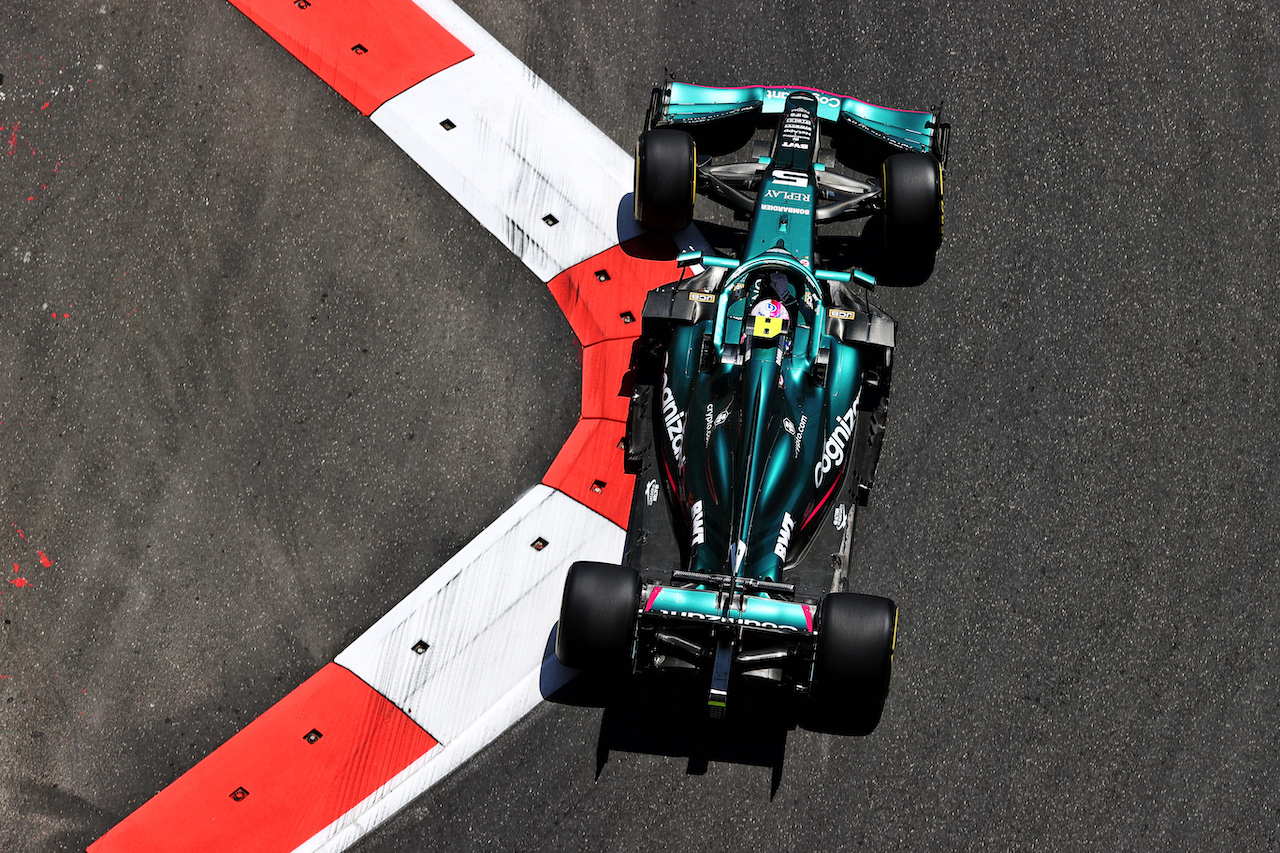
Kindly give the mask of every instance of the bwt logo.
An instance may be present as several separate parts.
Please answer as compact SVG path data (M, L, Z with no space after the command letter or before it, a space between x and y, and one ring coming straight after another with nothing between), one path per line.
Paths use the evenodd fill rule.
M703 509L703 503L700 499L691 506L691 527L692 531L691 546L696 546L705 542L705 535Z
M784 516L774 552L780 559L785 560L794 524L793 518L787 511Z

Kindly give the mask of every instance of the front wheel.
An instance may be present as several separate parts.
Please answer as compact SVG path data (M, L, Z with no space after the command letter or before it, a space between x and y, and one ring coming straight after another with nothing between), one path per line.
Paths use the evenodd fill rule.
M692 223L696 186L696 152L693 138L686 132L669 128L646 130L640 135L637 146L634 200L634 217L644 229L654 231L673 232L682 230Z
M880 719L889 688L896 634L897 610L894 602L887 598L853 593L829 593L820 605L817 624L818 634L811 696L812 728L842 734L868 734L875 729Z
M619 565L591 562L577 562L571 566L566 580L555 647L556 656L564 666L582 670L602 671L622 669L631 661L641 588L640 576L634 569Z
M934 254L941 244L944 228L942 171L940 162L930 154L907 152L890 156L883 164L884 219L886 243L892 252L908 263L918 263Z

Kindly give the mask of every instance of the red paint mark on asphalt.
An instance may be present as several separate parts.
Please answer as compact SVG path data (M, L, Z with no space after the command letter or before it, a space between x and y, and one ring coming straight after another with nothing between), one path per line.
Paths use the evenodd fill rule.
M37 553L43 566L47 568L52 566L53 562L43 551L37 551Z
M30 585L27 579L20 577L10 581L10 583L17 587L24 587Z
M20 122L15 122L11 130L11 134L8 153L12 155L16 154L17 146L17 139Z
M19 564L15 562L14 564L13 562L13 571L16 573L20 572Z
M41 108L41 110L45 110L46 109L50 106L50 102L45 102Z

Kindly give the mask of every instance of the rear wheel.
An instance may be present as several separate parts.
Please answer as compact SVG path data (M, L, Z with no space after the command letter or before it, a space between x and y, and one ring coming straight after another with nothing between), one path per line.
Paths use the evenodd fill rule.
M692 222L696 184L696 161L694 139L686 132L667 128L644 131L640 136L637 147L634 204L635 219L647 230L671 232L683 230Z
M943 185L940 162L931 155L914 152L894 154L885 160L883 169L884 210L886 243L892 252L908 263L919 263L936 252L943 238Z
M897 611L895 604L887 598L853 593L830 593L820 604L817 624L818 634L812 689L812 728L843 734L868 734L878 725L889 688L896 631Z
M619 565L591 562L577 562L572 565L566 580L555 647L557 657L563 665L577 669L600 671L621 669L631 661L641 586L639 574L633 569Z

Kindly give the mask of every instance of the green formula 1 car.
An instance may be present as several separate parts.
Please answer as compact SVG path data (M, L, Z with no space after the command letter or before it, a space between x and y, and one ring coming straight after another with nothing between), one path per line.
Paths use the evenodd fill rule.
M697 194L729 208L749 223L733 258L690 252L679 260L692 274L649 293L633 358L627 464L637 477L624 565L577 562L566 582L555 651L566 666L590 670L682 671L706 679L711 716L724 715L733 683L760 679L805 695L810 726L836 732L867 733L877 725L888 692L898 611L890 599L844 591L857 507L867 501L880 451L892 375L895 321L862 296L876 281L866 271L826 269L819 254L818 227L824 223L868 218L882 229L886 264L930 269L943 232L942 182L949 130L937 113L895 110L809 88L718 88L672 83L655 90L637 152L635 217L645 229L675 232L690 226ZM802 590L803 563L816 568L828 592ZM753 157L732 156L753 145Z

